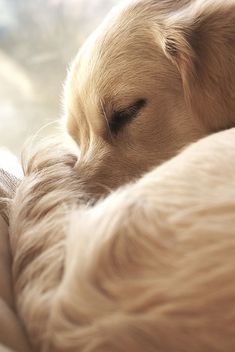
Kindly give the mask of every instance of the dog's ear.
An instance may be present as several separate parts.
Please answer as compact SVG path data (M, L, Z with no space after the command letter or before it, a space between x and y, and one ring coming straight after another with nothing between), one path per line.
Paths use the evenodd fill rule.
M218 21L221 14L218 8L211 0L197 0L182 7L165 18L162 25L163 32L161 45L165 54L178 68L181 75L184 86L187 93L189 83L196 78L200 78L203 68L207 64L206 60L209 52L214 48L209 46L212 45L213 37L215 35L216 27L215 23L216 17Z
M194 79L195 75L197 75L196 69L197 67L197 63L199 60L198 56L193 44L193 33L190 28L188 28L183 25L179 26L171 26L164 31L163 44L163 50L165 54L178 69L180 73L182 80L184 89L188 98L189 90L189 82Z
M197 66L199 62L199 58L195 47L194 40L195 42L194 34L194 30L192 30L190 26L181 23L177 25L166 25L164 29L163 46L163 50L166 56L171 60L174 65L176 65L181 75L182 80L185 91L188 95L188 85L190 81L194 79L194 78L197 73Z
M179 70L182 80L186 98L190 101L196 98L198 106L205 101L205 95L208 99L208 107L213 114L217 109L212 107L220 101L222 106L225 102L221 101L221 95L231 94L231 75L235 76L235 65L233 59L235 52L235 4L234 0L196 0L169 15L165 16L162 22L162 32L160 42L164 53ZM230 87L227 85L230 81ZM235 83L233 80L233 88Z

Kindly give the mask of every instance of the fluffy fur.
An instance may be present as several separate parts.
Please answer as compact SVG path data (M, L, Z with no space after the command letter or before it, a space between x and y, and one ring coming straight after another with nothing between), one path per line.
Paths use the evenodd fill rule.
M65 104L66 116L65 120L68 130L80 148L80 156L77 167L79 173L86 174L90 184L99 182L113 188L130 180L173 156L186 145L210 133L235 126L235 0L197 0L193 1L179 0L139 0L128 2L115 8L101 25L83 45L72 65L65 89L66 97ZM144 100L146 105L134 112L132 120L127 115L139 100ZM117 133L113 133L112 128L126 118L126 123L122 121L123 127ZM93 187L92 192L102 193L103 189Z
M27 164L24 178L11 205L10 236L13 258L13 270L17 307L36 351L127 352L164 352L231 352L235 351L234 264L235 238L234 234L235 190L235 129L205 138L187 148L177 156L133 182L115 191L94 205L92 199L142 174L173 155L185 145L211 132L233 126L235 109L234 96L234 54L235 8L234 1L136 1L113 12L83 47L73 65L66 86L67 127L80 147L79 159L57 146L40 150ZM134 110L134 117L116 133L112 132L111 126ZM134 103L145 100L139 110Z
M235 169L233 161L235 157L235 129L206 138L191 146L178 156L151 172L138 181L115 192L96 205L69 211L76 202L84 203L84 192L73 167L74 159L66 154L58 161L47 153L44 162L40 163L41 154L34 160L30 171L19 187L13 205L11 222L11 240L14 261L13 266L16 298L19 311L35 349L42 351L103 351L149 351L233 352L235 348L235 310L233 306L235 292L234 277L235 273L234 264L235 238L234 234L235 190Z

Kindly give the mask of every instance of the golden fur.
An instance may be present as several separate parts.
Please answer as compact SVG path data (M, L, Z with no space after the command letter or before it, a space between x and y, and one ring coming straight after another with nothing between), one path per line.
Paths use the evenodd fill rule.
M235 273L234 263L235 241L234 231L235 197L235 128L206 138L194 144L177 156L134 183L120 189L95 205L71 211L71 206L77 202L84 203L84 192L73 166L74 160L72 156L61 153L59 160L46 152L48 161L40 161L43 150L32 163L16 194L12 207L11 230L10 235L14 261L13 266L15 289L18 309L36 351L72 351L133 352L152 351L233 352L235 348L235 310L233 306L235 293L234 277Z
M157 167L159 163L173 156L186 145L206 135L235 125L234 73L235 1L197 1L147 0L133 2L114 11L84 45L72 66L66 86L66 123L69 131L80 147L79 157L69 153L59 145L39 150L26 164L24 178L11 205L10 218L10 238L13 256L13 277L18 310L36 351L91 352L189 352L235 352L235 310L233 306L235 291L234 279L235 225L235 129L218 133L194 143L170 160ZM134 117L119 130L111 129L120 122L109 119L127 117L134 112ZM131 180L129 184L120 188L94 204L96 197ZM144 176L134 180L150 169Z
M107 18L82 47L73 63L67 81L65 93L66 124L69 131L80 148L80 156L77 166L79 173L86 174L93 192L101 193L105 190L97 186L98 182L113 188L130 180L173 156L187 144L213 132L235 126L235 0L198 0L192 1L158 0L139 0L126 3L114 9ZM120 120L119 115L140 100L145 100L146 104L136 112L135 117L117 133L112 133L111 127Z

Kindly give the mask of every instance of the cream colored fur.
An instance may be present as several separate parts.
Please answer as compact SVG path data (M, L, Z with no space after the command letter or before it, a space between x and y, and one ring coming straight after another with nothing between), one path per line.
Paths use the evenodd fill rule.
M69 210L76 202L83 203L85 195L73 166L74 158L66 154L58 160L46 152L42 161L43 151L34 160L18 190L13 204L11 223L11 240L14 261L13 266L16 298L19 311L35 349L42 351L128 351L133 352L152 351L233 352L235 348L235 315L234 300L235 202L235 129L205 138L191 146L179 155L148 174L138 181L115 192L96 205L73 211Z
M65 106L67 128L80 148L81 153L77 166L79 173L87 174L87 179L104 184L112 189L140 175L176 154L187 144L213 132L235 126L235 0L196 0L192 1L180 0L141 0L128 2L114 9L101 25L84 44L73 63L68 77L65 91L66 95ZM113 115L115 111L124 111L140 99L145 99L146 105L140 109L134 119L125 125L116 135L109 129L113 121L119 119ZM92 192L102 193L103 189L96 186L92 188Z
M147 1L136 1L114 11L82 48L72 67L66 86L67 127L80 147L79 157L69 153L59 145L40 150L26 163L25 176L17 191L11 206L10 237L13 256L13 276L18 310L36 351L95 352L235 352L234 265L235 239L235 130L231 129L200 140L157 168L158 163L175 155L181 148L205 135L234 125L234 52L235 8L234 1ZM110 118L116 110L123 110L138 99L146 99L146 103L134 119L114 135L110 129ZM120 188L94 204L97 197L131 180L129 184ZM134 181L138 176L151 169L148 173Z

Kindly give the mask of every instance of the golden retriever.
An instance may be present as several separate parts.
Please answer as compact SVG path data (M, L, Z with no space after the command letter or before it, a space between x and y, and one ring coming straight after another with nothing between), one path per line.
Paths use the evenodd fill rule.
M187 144L213 132L235 126L235 0L198 0L194 1L178 0L138 0L124 3L113 10L102 24L90 37L80 50L72 65L67 81L65 93L66 124L69 132L80 148L80 156L77 165L78 173L85 175L94 192L102 193L106 190L101 185L113 188L143 174L163 161L173 156Z
M234 277L235 227L235 130L231 129L202 139L158 167L159 163L174 156L182 147L210 133L233 126L235 109L234 95L235 7L234 1L163 1L133 1L114 11L84 45L72 66L66 86L66 123L69 131L80 147L79 159L58 146L41 150L26 164L25 175L11 204L10 221L10 238L13 257L13 278L18 310L36 351L91 352L215 352L235 352L235 310L233 306L235 293ZM113 192L95 205L89 204L92 195L98 195L136 178L151 169L146 175Z

